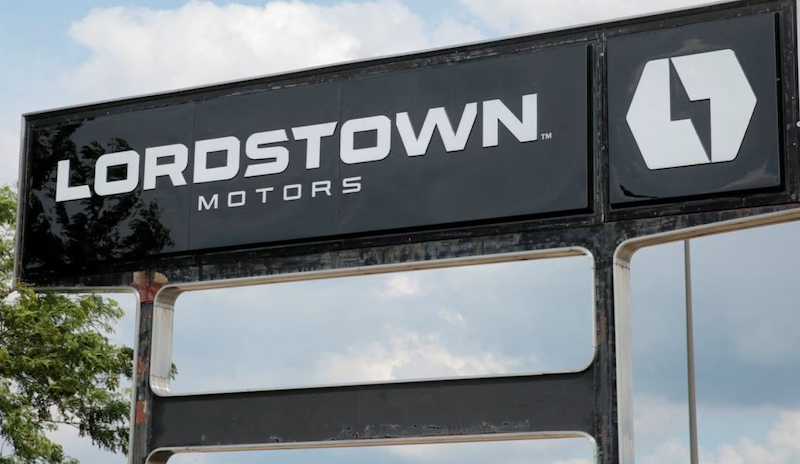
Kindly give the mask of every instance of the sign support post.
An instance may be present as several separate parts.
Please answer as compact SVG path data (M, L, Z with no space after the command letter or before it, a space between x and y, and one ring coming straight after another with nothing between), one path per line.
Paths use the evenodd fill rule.
M153 423L153 404L154 392L150 386L154 324L154 302L159 289L163 287L163 283L157 282L152 271L143 271L134 273L134 280L131 284L131 288L137 292L138 309L137 314L137 342L134 353L133 390L131 424L131 439L129 449L129 464L164 464L172 453L158 453L148 460L152 450L151 443L151 435Z

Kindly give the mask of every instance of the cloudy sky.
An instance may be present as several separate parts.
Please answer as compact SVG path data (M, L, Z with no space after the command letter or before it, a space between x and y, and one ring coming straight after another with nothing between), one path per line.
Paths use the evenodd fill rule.
M584 367L592 357L591 258L563 259L194 293L181 295L176 310L174 360L182 372L173 387L180 392L470 375L574 370ZM16 181L20 114L31 111L243 78L354 59L397 53L693 5L694 0L471 0L279 1L87 0L1 0L0 11L0 183ZM785 225L693 241L698 393L701 457L703 464L787 464L800 462L800 307L798 300L796 225ZM688 427L681 243L640 251L632 264L636 456L639 463L687 464ZM404 464L524 463L529 464L590 464L594 450L587 439L352 449L180 455L170 463L385 462ZM69 430L56 433L70 454L89 464L124 463L126 458L99 451ZM118 298L128 312L115 335L119 343L134 343L134 299L124 295Z

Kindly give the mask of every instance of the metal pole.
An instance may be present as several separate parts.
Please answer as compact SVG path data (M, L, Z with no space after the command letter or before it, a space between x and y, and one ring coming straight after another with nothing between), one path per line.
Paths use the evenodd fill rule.
M689 414L690 444L690 448L691 464L699 464L698 451L696 402L695 375L694 354L693 314L692 299L691 265L690 244L688 239L684 241L685 286L686 331L687 341L688 396Z
M614 295L616 291L614 279L614 253L615 247L611 244L603 244L602 248L592 251L595 258L595 295L597 343L597 357L593 367L595 374L595 431L594 436L597 443L597 464L621 464L621 456L624 451L620 445L619 426L617 411L618 405L616 377L617 370L616 338L613 334L615 327L615 305Z
M150 414L152 406L152 393L149 387L149 352L153 305L153 302L142 302L139 309L140 327L136 365L136 371L134 372L135 394L133 405L134 410L130 426L132 434L129 452L129 464L146 464L149 451Z
M148 458L151 451L151 433L153 404L154 394L150 386L151 356L151 351L153 343L153 325L154 299L157 292L163 284L155 281L151 271L134 272L134 280L130 286L139 292L139 304L137 345L135 351L135 363L133 377L133 397L132 414L130 427L131 431L131 436L129 448L129 464L161 464L166 463L170 453L164 453Z

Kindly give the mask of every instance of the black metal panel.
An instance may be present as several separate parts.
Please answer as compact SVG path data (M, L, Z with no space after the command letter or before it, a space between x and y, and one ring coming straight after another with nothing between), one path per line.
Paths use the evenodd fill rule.
M182 206L190 215L189 228L190 238L184 252L220 247L335 235L338 227L337 203L340 195L339 163L338 159L339 133L321 140L320 168L306 171L306 141L292 139L291 127L336 121L340 119L340 84L335 82L324 83L214 98L198 102L195 113L195 130L191 141L233 136L241 142L240 170L232 181L191 184L191 197ZM245 177L247 167L264 161L251 161L245 156L246 142L252 133L282 129L289 141L270 145L285 147L288 151L288 167L283 173L266 176ZM331 198L324 195L312 199L309 191L312 181L332 181ZM282 190L285 185L302 185L305 190L304 198L296 201L282 201ZM201 197L210 201L216 195L218 199L218 208L200 211L198 204ZM244 192L244 196L232 195L233 202L244 202L243 206L227 207L230 192ZM167 197L172 191L167 187L160 193ZM270 188L274 191L259 190Z
M153 412L155 419L152 431L152 448L196 446L225 446L255 444L284 444L349 440L436 437L463 435L545 432L581 432L593 435L593 373L588 371L582 373L547 376L517 377L346 387L155 398Z
M366 75L282 88L263 87L259 92L229 94L165 107L144 106L128 112L111 111L104 115L29 122L30 146L21 257L25 279L97 272L108 262L124 263L133 271L135 260L151 260L163 254L190 255L197 251L354 234L372 234L394 230L589 210L591 77L586 44L508 54L386 72L367 68ZM121 158L106 172L101 163L125 151L127 163ZM308 126L330 125L308 136ZM131 188L117 186L130 180Z
M432 68L426 72L402 71L352 79L342 84L342 121L377 114L391 115L407 111L415 131L419 131L429 107L447 107L454 128L458 125L465 103L500 99L517 115L523 114L521 95L537 94L538 104L537 141L519 143L510 131L500 127L496 146L486 147L484 116L489 110L481 106L471 135L465 149L448 153L437 131L423 157L394 156L406 152L396 126L392 129L391 154L385 161L362 164L340 164L341 178L362 177L363 193L340 196L340 234L375 232L474 221L567 212L589 208L589 159L591 146L588 123L592 100L589 94L588 45L571 45L546 50L505 55Z
M781 173L780 78L777 55L776 13L757 15L613 37L608 40L610 198L612 205L628 205L645 202L673 202L677 198L782 187ZM718 67L708 80L713 88L698 87L703 97L717 89L730 92L713 99L689 100L689 84L706 84L706 82L681 81L677 60L696 59L702 64L707 58L731 65L731 69ZM643 156L647 149L674 147L671 152L657 150L650 156L665 155L667 159L653 159L667 163L693 162L685 159L687 144L683 135L695 135L688 140L700 144L702 164L661 168L648 167ZM642 112L631 110L635 93L644 91L653 78L661 77L652 66L661 64L670 85L659 90L668 106L662 116L653 105L653 95L639 94ZM727 108L735 118L743 102L746 122L740 127L719 127L714 124L726 115L721 112ZM641 136L650 140L636 140L628 119L654 118L640 124ZM711 156L723 148L730 148L724 155L731 155L734 159L717 162ZM682 123L687 131L671 131ZM736 143L739 136L744 136L740 149ZM737 75L738 62L744 71ZM713 59L720 55L731 60Z
M658 216L666 216L744 208L751 208L772 205L781 210L784 206L797 207L800 188L800 171L797 153L798 123L797 29L796 6L794 1L780 2L736 2L719 4L711 7L679 12L638 22L631 22L609 31L609 39L661 29L667 29L695 25L709 25L717 21L760 15L766 16L774 13L775 35L774 51L777 69L778 141L780 154L781 188L746 191L736 191L731 185L727 194L714 193L677 198L670 202L663 201L649 202L645 198L634 206L629 205L609 206L607 220L614 221L638 220ZM754 38L739 33L748 39ZM758 176L755 171L751 175Z
M95 196L81 200L55 203L57 163L61 160L69 160L72 174L70 181L74 185L94 182L96 160L105 153L134 150L144 153L144 147L171 143L191 137L193 105L184 104L150 109L146 112L128 112L109 117L89 117L76 120L64 119L55 124L29 127L27 139L29 157L20 197L23 221L21 225L22 260L32 276L39 272L61 275L84 272L100 262L112 262L134 256L141 257L184 250L188 247L189 217L185 205L190 199L188 187L174 188L168 196L161 195L157 190L139 190L124 196Z

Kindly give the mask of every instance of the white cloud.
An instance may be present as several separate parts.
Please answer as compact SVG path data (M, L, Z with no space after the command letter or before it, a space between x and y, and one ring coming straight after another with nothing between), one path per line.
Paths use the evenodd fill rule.
M331 383L365 381L387 381L403 379L499 374L506 373L521 362L515 359L508 358L487 352L476 355L458 354L445 345L436 334L426 334L390 328L384 341L363 346L352 346L340 353L327 353L321 356L318 365L318 379L324 383Z
M688 405L684 402L672 402L662 397L651 395L636 395L634 399L634 438L637 449L650 450L658 448L663 442L665 437L672 437L681 435L688 428Z
M708 3L701 0L608 0L604 1L594 0L537 0L533 3L529 0L458 0L490 28L503 33L525 33L609 20Z
M782 413L780 422L778 426L769 433L769 442L773 445L782 450L787 454L795 458L795 462L800 462L800 410L795 411L789 411Z
M664 443L659 446L653 454L648 455L642 460L644 464L685 464L690 462L690 455L689 451L681 441L674 437L670 438L664 437Z
M210 2L192 1L177 10L154 10L146 8L122 7L94 10L86 17L72 24L70 37L88 50L89 56L79 67L66 73L63 80L78 99L110 98L243 78L355 59L403 52L477 39L481 35L476 29L447 20L440 27L431 29L399 0L378 0L357 3L346 2L328 6L319 6L299 1L270 2L262 7L235 4L217 5Z
M451 323L455 323L464 324L466 321L463 315L457 311L449 308L441 308L438 314L438 317L446 322Z
M771 429L767 437L767 443L760 444L747 437L740 438L734 445L722 445L715 452L709 453L702 459L703 464L794 464L800 461L800 410L795 411L786 411L780 414L780 418L775 427Z
M662 398L651 396L642 396L635 399L636 413L634 440L637 451L637 462L641 461L645 464L685 464L689 460L688 437L688 411L686 403L670 402ZM701 410L698 418L701 427L699 436L701 464L794 464L800 461L800 410L785 410L776 415L775 421L769 427L765 442L759 443L755 437L749 436L729 437L730 442L715 446L703 445L704 440L702 423L705 410ZM741 409L736 409L743 420L747 420L753 416ZM738 415L731 411L732 416Z
M425 293L425 289L421 277L404 274L388 276L384 282L384 287L380 294L384 297L389 298L399 298L419 296Z

